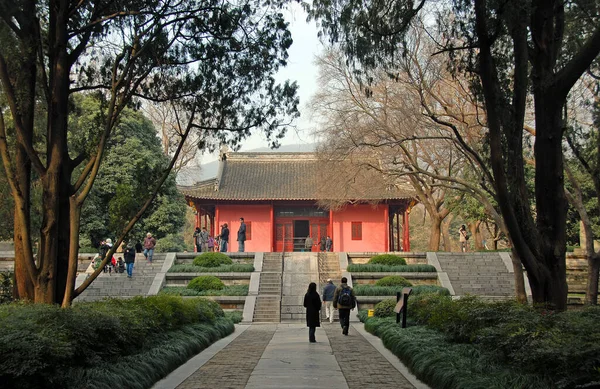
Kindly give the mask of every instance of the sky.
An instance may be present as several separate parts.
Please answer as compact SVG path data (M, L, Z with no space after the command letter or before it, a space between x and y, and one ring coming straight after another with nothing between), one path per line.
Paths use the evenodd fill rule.
M277 80L281 82L288 80L297 82L299 86L298 94L300 101L299 109L301 116L295 121L296 130L289 128L285 137L279 142L283 145L302 144L312 144L316 142L311 133L311 126L307 104L316 91L318 70L315 64L315 57L325 49L317 37L317 28L314 22L306 23L307 15L299 4L293 2L288 5L288 9L283 11L287 21L290 23L288 27L292 35L293 43L289 51L288 66L280 70L277 75ZM240 151L246 151L269 146L263 134L256 133L243 142ZM203 155L201 159L202 164L218 159L218 153Z

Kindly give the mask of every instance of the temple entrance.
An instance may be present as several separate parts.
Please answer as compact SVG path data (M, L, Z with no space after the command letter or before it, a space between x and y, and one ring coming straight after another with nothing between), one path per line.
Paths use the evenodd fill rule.
M306 237L310 235L314 244L310 251L319 251L318 243L322 237L326 237L329 233L328 231L329 223L328 212L317 208L309 207L279 207L275 208L275 251L279 252L283 251L288 252L305 250L305 243Z
M295 220L293 223L293 230L294 244L293 251L305 251L305 241L308 236L310 232L309 227L309 220Z

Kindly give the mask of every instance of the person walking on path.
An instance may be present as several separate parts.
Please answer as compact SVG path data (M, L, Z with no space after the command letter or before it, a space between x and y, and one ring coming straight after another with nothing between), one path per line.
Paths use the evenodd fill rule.
M199 238L201 246L201 252L208 252L208 246L209 234L206 227L202 227L202 231L199 234Z
M132 273L134 265L136 253L136 250L132 244L133 243L129 243L126 248L124 255L125 262L127 275L128 278L132 278Z
M348 335L349 325L349 321L350 311L354 308L356 304L354 291L347 283L347 277L342 277L340 286L336 288L333 300L334 308L338 308L340 323L343 330L343 335Z
M220 248L220 252L227 252L228 248L229 233L228 224L226 223L225 222L222 226L220 237L220 241L221 243Z
M244 252L245 248L246 234L246 225L243 217L239 219L241 223L238 231L238 235L237 239L238 243L238 251L240 252Z
M323 302L325 305L326 320L329 320L332 324L334 320L333 308L333 305L332 305L336 288L331 279L327 279L327 283L323 289Z
M319 248L321 252L325 252L326 250L326 240L325 236L322 236L320 242L320 246Z
M316 342L315 334L316 330L316 327L320 327L320 311L322 306L320 297L317 291L317 286L315 282L311 282L308 287L307 292L304 297L304 304L303 304L306 309L306 318L307 326L309 329L309 342L314 343Z
M305 251L310 252L312 251L313 241L313 239L309 236L308 235L305 241Z
M462 252L466 252L467 250L468 233L467 232L465 224L461 225L461 226L459 230L459 239L460 247Z
M146 237L144 240L144 252L143 252L145 257L150 263L152 262L153 252L156 244L156 240L149 231Z

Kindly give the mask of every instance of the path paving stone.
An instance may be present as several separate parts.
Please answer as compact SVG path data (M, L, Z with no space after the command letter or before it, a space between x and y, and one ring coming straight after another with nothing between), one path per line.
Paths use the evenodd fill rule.
M276 325L254 325L248 329L217 354L176 388L180 389L225 388L231 389L240 388L245 388L249 378L274 334L276 329Z
M298 388L325 389L347 389L346 381L334 356L325 332L317 328L317 343L308 343L308 328L303 324L293 323L295 324L279 324L272 339L255 368L247 384L245 389L294 389Z
M348 336L344 336L338 323L323 325L337 361L346 379L349 389L361 389L372 388L383 389L387 388L402 389L413 389L414 387L401 373L396 370L382 354L378 351L361 335L357 331L350 327Z

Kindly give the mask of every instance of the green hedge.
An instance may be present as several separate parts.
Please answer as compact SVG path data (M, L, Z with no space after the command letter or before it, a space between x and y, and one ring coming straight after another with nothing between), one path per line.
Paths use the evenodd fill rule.
M243 318L243 312L241 311L226 311L225 313L225 317L232 321L235 324L237 324L241 322Z
M207 273L230 272L253 272L255 267L251 264L242 264L220 265L216 267L202 267L191 264L176 264L171 267L167 272L182 273Z
M408 287L412 286L412 282L411 284L406 278L399 276L386 276L376 281L376 285L379 286L385 286L404 287Z
M126 300L115 299L92 303L79 303L71 308L63 309L56 306L15 304L0 306L0 358L3 362L0 366L0 382L7 387L24 388L147 388L192 356L216 340L234 331L233 323L224 317L223 312L217 303L203 299L184 299L172 296L156 296L146 298L138 297Z
M204 290L200 291L183 287L166 287L161 290L160 294L164 295L187 296L247 296L249 287L248 285L232 285L230 286L226 286L221 289L216 289Z
M396 299L387 299L382 301L375 305L374 310L374 312L375 316L380 317L385 317L395 315L394 309L397 303Z
M420 294L409 300L409 324L425 324L428 328L414 327L399 331L399 326L387 319L360 318L366 321L366 328L382 338L385 344L424 380L433 387L456 388L472 387L539 388L560 388L593 387L600 385L600 315L600 307L591 307L580 310L555 313L537 310L511 301L488 303L473 297L468 297L453 301L450 297L437 294ZM411 340L411 334L421 334Z
M230 257L222 253L218 252L206 252L194 258L193 263L195 266L204 267L217 267L221 265L232 265L233 263Z
M396 292L402 292L403 286L388 286L366 285L362 285L358 284L353 287L356 296L396 296ZM449 291L445 288L435 285L418 285L412 287L411 297L409 300L409 304L413 296L425 293L438 293L444 295L450 295Z
M387 265L369 264L351 264L347 266L347 271L352 273L359 272L424 272L429 272L434 273L437 271L435 267L431 265L421 264L410 265L394 266Z
M200 276L193 279L188 283L187 288L198 292L212 290L222 290L225 286L221 280L217 277L213 276Z
M403 266L407 265L406 260L398 255L390 254L380 254L382 255L377 255L370 258L368 262L370 264L375 264L393 266Z
M433 388L455 389L472 388L485 388L495 389L518 388L540 389L557 388L550 378L535 374L523 373L505 364L500 363L493 354L480 345L455 343L448 340L444 334L432 329L422 326L410 327L402 329L400 325L396 324L394 318L374 318L366 318L365 326L366 330L381 338L385 346L401 359L404 364L421 380Z

